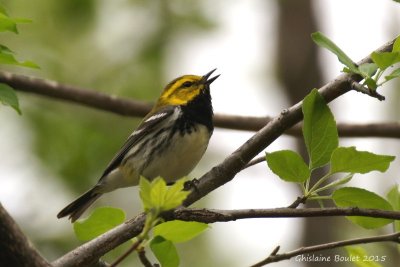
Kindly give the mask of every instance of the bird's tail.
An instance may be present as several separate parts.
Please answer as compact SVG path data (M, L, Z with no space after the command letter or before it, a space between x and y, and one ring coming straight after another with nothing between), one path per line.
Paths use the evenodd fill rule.
M71 221L72 222L76 221L84 212L87 208L97 200L102 194L102 193L95 192L96 186L85 193L68 205L57 214L57 218L60 218L68 216Z

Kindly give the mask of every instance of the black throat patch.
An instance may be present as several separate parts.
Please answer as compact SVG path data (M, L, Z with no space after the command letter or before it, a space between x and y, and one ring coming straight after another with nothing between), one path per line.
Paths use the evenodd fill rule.
M180 130L187 131L191 131L195 124L201 124L207 127L210 132L213 132L213 110L211 101L211 97L208 85L202 92L187 104L181 106L182 112L182 116L180 119Z

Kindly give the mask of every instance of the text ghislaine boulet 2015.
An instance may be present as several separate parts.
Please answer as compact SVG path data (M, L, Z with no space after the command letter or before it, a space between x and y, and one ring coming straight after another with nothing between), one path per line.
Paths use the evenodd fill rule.
M385 262L387 258L387 256L352 256L334 255L330 256L318 255L299 255L294 258L295 261L302 262Z

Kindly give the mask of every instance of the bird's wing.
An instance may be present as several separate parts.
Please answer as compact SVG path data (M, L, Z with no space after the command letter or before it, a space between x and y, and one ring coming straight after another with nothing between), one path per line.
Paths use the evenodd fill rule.
M131 148L143 139L143 137L147 135L149 131L152 131L158 125L167 118L171 116L174 112L174 106L169 106L161 109L157 112L151 115L146 116L145 118L138 127L129 137L121 148L108 165L103 173L101 177L102 178L106 176L115 169L118 168L125 156L130 150Z

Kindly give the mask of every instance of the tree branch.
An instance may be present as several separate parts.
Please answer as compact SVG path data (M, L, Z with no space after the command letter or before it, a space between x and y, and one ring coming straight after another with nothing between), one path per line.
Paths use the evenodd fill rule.
M50 267L50 265L36 250L32 245L18 226L7 212L0 203L0 266L27 267Z
M382 242L391 242L400 243L400 232L392 234L375 236L371 237L353 239L342 241L333 242L314 246L304 247L286 253L278 254L279 246L265 259L251 266L252 267L260 267L270 263L289 259L295 256L325 250L351 245L371 243Z
M243 169L248 162L268 146L288 129L302 120L301 101L299 103L286 110L272 120L245 143L218 165L214 167L200 178L196 186L196 190L192 191L183 204L187 207L219 187L232 180L239 171ZM145 216L141 214L135 218L130 220L68 253L53 263L56 266L84 266L98 259L107 252L140 233L143 226ZM360 81L361 77L357 75L343 74L318 90L328 103L329 102L351 90L351 83L354 81ZM378 52L391 51L394 39L377 50ZM360 65L371 61L370 57L367 57L358 63Z
M32 93L74 103L126 116L143 117L150 111L152 104L130 99L125 99L99 92L92 89L87 89L55 82L12 73L4 71L0 71L0 83L5 83L19 91ZM341 137L375 137L400 138L400 122L386 122L384 123L370 123L366 124L348 123L338 123L338 132ZM255 131L259 130L273 119L268 116L264 117L244 116L216 114L214 118L214 124L218 127L238 130ZM285 134L296 136L302 136L301 125L296 125L286 131Z
M0 82L8 85L19 91L37 94L66 101L80 104L86 106L115 113L120 115L129 116L127 115L140 116L145 116L151 108L150 104L130 99L130 100L120 98L93 90L94 89L85 89L70 85L59 83L55 81L46 80L12 73L4 71L0 71Z
M136 236L141 233L144 223L146 218L144 214L140 214L107 232L69 252L52 263L53 267L64 267L71 266L78 267L89 266L96 262L102 256L116 247Z
M241 219L262 218L285 218L343 216L364 216L376 218L396 219L400 221L400 212L357 208L315 208L299 209L287 208L265 209L220 210L206 209L191 209L183 208L165 213L163 217L166 221L173 220L194 221L206 223L227 222ZM53 263L53 267L80 266L86 266L87 262L91 262L99 258L119 244L127 241L134 235L140 234L140 230L136 226L144 221L144 215L142 214L135 219L128 221L121 225L95 239L94 239L70 252ZM129 234L125 233L129 230ZM133 225L136 228L132 229Z
M173 220L194 221L206 223L226 222L239 220L240 219L265 218L289 218L312 217L323 217L346 216L359 216L400 220L400 212L396 211L389 211L373 209L365 209L354 207L350 208L307 208L303 209L285 208L263 209L251 209L229 210L203 209L190 209L184 208L175 210L163 216L167 220Z

